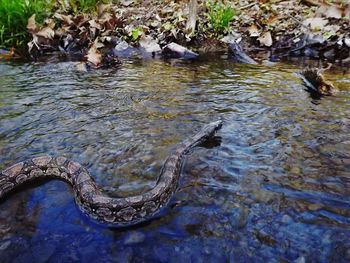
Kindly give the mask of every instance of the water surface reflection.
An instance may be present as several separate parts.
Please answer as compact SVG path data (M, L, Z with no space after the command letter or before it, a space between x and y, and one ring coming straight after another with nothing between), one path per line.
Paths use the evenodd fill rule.
M241 262L326 261L343 262L350 261L350 140L349 75L336 72L328 76L342 91L336 96L314 101L304 89L295 73L299 68L290 64L276 64L268 66L244 66L225 61L197 62L167 62L156 60L138 61L126 61L120 70L103 70L86 73L77 72L73 62L45 64L37 63L14 65L0 64L0 170L12 163L45 153L69 157L86 166L100 185L113 196L125 196L142 192L153 186L164 160L175 144L194 133L204 124L217 119L224 119L224 125L217 138L189 155L172 206L164 215L138 227L122 230L109 229L92 223L82 215L74 204L72 190L61 181L42 182L40 187L23 189L1 202L0 221L0 262L88 262L180 262Z

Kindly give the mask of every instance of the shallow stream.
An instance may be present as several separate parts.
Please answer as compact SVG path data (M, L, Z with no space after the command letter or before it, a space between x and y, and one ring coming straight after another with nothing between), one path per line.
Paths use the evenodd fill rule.
M309 96L296 73L303 67L292 63L274 63L256 66L238 65L226 60L215 59L210 61L152 60L126 60L120 69L79 72L74 62L45 63L0 63L0 170L14 163L42 154L63 155L86 166L99 185L112 196L126 196L140 193L154 186L163 163L175 145L198 131L202 125L220 119L224 121L223 127L214 139L188 155L179 184L179 189L172 200L170 208L152 221L127 229L114 229L94 224L80 212L75 204L71 188L62 181L43 182L26 187L0 202L0 262L265 262L350 262L350 74L337 69L326 76L341 90L336 96L316 99Z

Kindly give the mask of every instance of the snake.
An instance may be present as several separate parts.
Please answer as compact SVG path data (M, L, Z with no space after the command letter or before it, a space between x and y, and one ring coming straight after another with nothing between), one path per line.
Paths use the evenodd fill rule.
M172 152L165 161L160 171L157 181L153 188L141 194L124 197L111 197L104 193L94 180L87 170L80 164L63 156L53 157L49 155L38 156L15 164L0 172L0 200L4 199L6 195L20 186L30 181L34 181L40 179L60 179L65 181L72 186L74 193L75 201L81 211L95 222L114 227L126 227L142 223L151 219L161 212L162 209L166 207L176 191L179 179L185 158L191 149L203 143L215 134L222 126L222 120L204 125L197 133L181 142L175 146Z

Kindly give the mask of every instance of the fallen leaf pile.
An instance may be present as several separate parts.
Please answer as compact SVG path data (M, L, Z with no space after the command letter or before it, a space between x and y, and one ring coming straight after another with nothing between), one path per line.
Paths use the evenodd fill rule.
M350 4L340 2L331 4L321 0L304 0L299 2L283 0L270 0L210 1L214 7L222 6L234 9L234 17L221 32L215 32L209 18L211 10L207 0L183 0L179 1L171 0L160 1L152 0L139 1L129 0L122 0L115 4L108 5L100 4L92 14L84 14L80 13L73 15L68 9L58 8L53 17L46 19L42 25L37 25L34 14L29 20L27 28L33 39L28 43L29 51L32 55L36 52L43 53L54 51L85 56L87 60L94 65L99 65L105 56L106 50L114 47L124 41L133 45L152 47L156 50L172 42L200 49L202 44L209 43L211 39L221 40L225 35L234 36L238 41L244 38L249 47L271 48L276 51L290 50L296 54L308 52L316 57L320 56L327 57L323 53L328 52L329 57L338 55L340 51L345 54L350 46L350 34L349 30L350 12ZM322 46L324 50L314 49L317 45Z
M81 14L75 16L68 14L69 15L56 12L52 18L45 20L43 25L38 25L35 20L35 14L28 21L27 29L32 36L32 40L28 44L30 54L36 51L42 52L55 51L59 50L63 53L80 53L85 54L89 50L90 57L93 57L93 51L98 54L98 50L104 46L103 42L112 42L113 40L112 36L121 35L120 31L123 31L123 19L117 18L115 13L109 5L100 4L97 8L97 12L96 15ZM98 64L96 60L91 58L94 64Z

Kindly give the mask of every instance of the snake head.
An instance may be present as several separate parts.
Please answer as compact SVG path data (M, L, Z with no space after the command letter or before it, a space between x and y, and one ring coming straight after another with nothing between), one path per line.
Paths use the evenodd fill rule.
M224 121L220 120L218 121L217 121L210 123L204 127L204 129L209 130L211 130L210 135L211 136L217 131L222 128L223 122Z
M196 136L200 137L199 138L198 140L200 140L201 137L203 141L203 138L207 139L213 136L215 133L217 131L222 127L223 123L223 121L221 120L213 122L212 122L206 125L202 128L201 132L199 132Z

